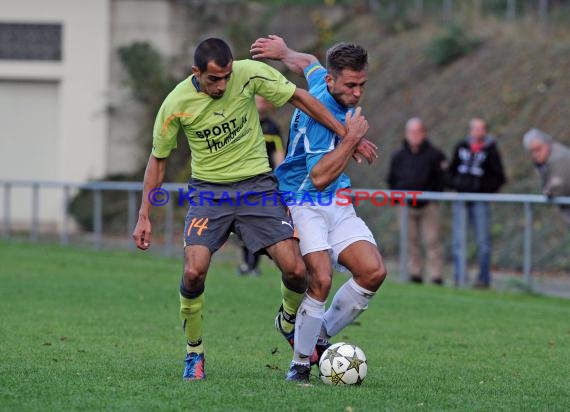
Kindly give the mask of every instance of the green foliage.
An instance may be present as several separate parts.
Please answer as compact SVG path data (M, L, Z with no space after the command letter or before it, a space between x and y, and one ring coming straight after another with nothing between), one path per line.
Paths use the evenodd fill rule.
M143 42L135 42L130 45L119 48L118 52L120 60L128 75L128 83L132 91L135 98L144 103L155 100L157 94L161 97L173 86L174 82L168 75L165 69L161 55L149 43Z
M128 203L127 198L127 193L122 191L102 191L102 218L105 225L105 230L109 233L117 233L125 230ZM93 231L94 199L93 201L94 193L92 190L81 189L71 200L68 206L68 210L82 230L87 231ZM133 180L128 176L120 174L121 175L112 175L105 177L105 181L124 181Z
M474 38L470 38L459 26L451 25L445 34L435 38L427 49L427 56L439 67L445 66L468 54L480 44L480 40Z
M205 314L206 382L183 382L181 378L185 345L178 314L177 290L181 273L181 258L167 259L140 252L107 253L68 248L0 242L2 266L0 270L0 311L3 315L0 373L0 410L27 411L95 410L210 411L302 411L457 410L480 411L509 410L569 410L567 366L570 362L570 338L568 327L568 301L550 298L405 285L387 282L358 321L341 332L335 341L345 340L362 346L369 360L368 376L361 387L330 387L320 382L314 369L311 386L299 386L284 381L284 373L291 359L291 350L271 325L279 302L279 272L264 261L261 278L241 278L234 275L233 254L217 256L211 266L207 282ZM335 276L335 290L346 278Z
M385 1L380 3L377 13L378 20L382 29L388 35L397 34L416 28L420 25L420 20L418 16L414 16L414 10L409 1L400 2L394 1L389 2Z

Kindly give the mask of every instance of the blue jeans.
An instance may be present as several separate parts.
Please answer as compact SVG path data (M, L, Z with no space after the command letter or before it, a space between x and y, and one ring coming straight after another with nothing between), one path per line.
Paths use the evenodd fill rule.
M473 225L475 232L477 245L479 268L478 283L486 285L490 285L491 279L490 269L491 251L490 226L490 211L489 204L485 202L465 202L467 220L466 229ZM457 282L460 271L461 265L460 257L461 245L464 239L466 239L466 234L461 233L460 223L461 221L462 205L459 203L453 203L452 209L453 221L453 230L452 247L455 271L454 275ZM464 250L466 254L467 247L464 244Z

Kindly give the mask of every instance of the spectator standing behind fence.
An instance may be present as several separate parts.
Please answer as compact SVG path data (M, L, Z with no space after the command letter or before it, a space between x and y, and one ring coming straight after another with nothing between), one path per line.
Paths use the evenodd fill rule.
M392 154L387 181L390 189L403 190L434 191L442 191L444 187L446 160L444 154L430 143L422 120L418 118L412 118L407 121L405 129L405 138L401 147ZM439 212L439 207L436 202L426 201L418 201L416 206L412 206L408 201L408 229L407 240L408 248L407 271L411 282L418 283L423 283L421 245L423 241L427 257L427 271L433 283L439 285L443 285L443 254L440 235ZM405 208L400 208L403 213Z
M526 133L523 138L523 145L530 153L532 160L538 171L541 178L542 193L549 197L558 196L570 196L570 147L553 140L551 136L537 129L533 128ZM570 206L566 205L560 205L560 209L563 217L568 224L570 224Z
M269 163L272 171L284 161L284 153L281 133L278 125L271 117L274 107L272 103L260 95L255 95L255 101L265 142ZM260 256L249 251L245 245L242 245L242 261L238 267L238 274L243 275L260 276L259 265Z
M459 192L478 193L495 193L506 181L501 156L494 138L487 134L487 127L484 120L476 118L469 122L469 135L456 146L449 169L450 186ZM466 208L468 223L474 226L477 244L479 267L479 274L474 286L480 288L488 288L491 283L490 263L491 257L490 221L491 217L489 204L481 201L466 202ZM453 222L453 239L452 243L456 282L457 282L461 267L460 252L462 246L466 249L462 242L465 237L461 230L459 223L463 212L461 204L454 203L452 208Z

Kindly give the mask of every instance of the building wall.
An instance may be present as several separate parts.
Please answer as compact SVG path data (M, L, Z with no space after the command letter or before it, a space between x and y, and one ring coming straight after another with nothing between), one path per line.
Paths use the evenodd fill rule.
M109 50L110 0L52 0L48 3L44 0L20 0L2 3L0 10L0 23L54 23L62 25L62 61L0 60L0 122L3 126L0 130L0 179L28 179L70 181L82 181L102 177L107 169L108 123L107 119L109 76ZM57 224L61 218L61 196L52 190L41 194L41 224ZM12 198L12 216L15 222L29 222L30 208L24 191L15 188Z

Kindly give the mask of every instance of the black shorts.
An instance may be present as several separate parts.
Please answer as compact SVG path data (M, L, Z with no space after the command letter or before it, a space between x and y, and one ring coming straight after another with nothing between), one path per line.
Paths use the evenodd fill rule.
M294 237L294 229L288 209L283 203L277 191L277 181L273 173L266 173L239 182L220 184L193 179L189 183L189 190L184 200L190 204L189 210L186 217L184 232L184 245L202 245L208 247L212 254L226 242L231 232L235 232L244 243L248 250L254 253L264 252L266 247L286 239Z

